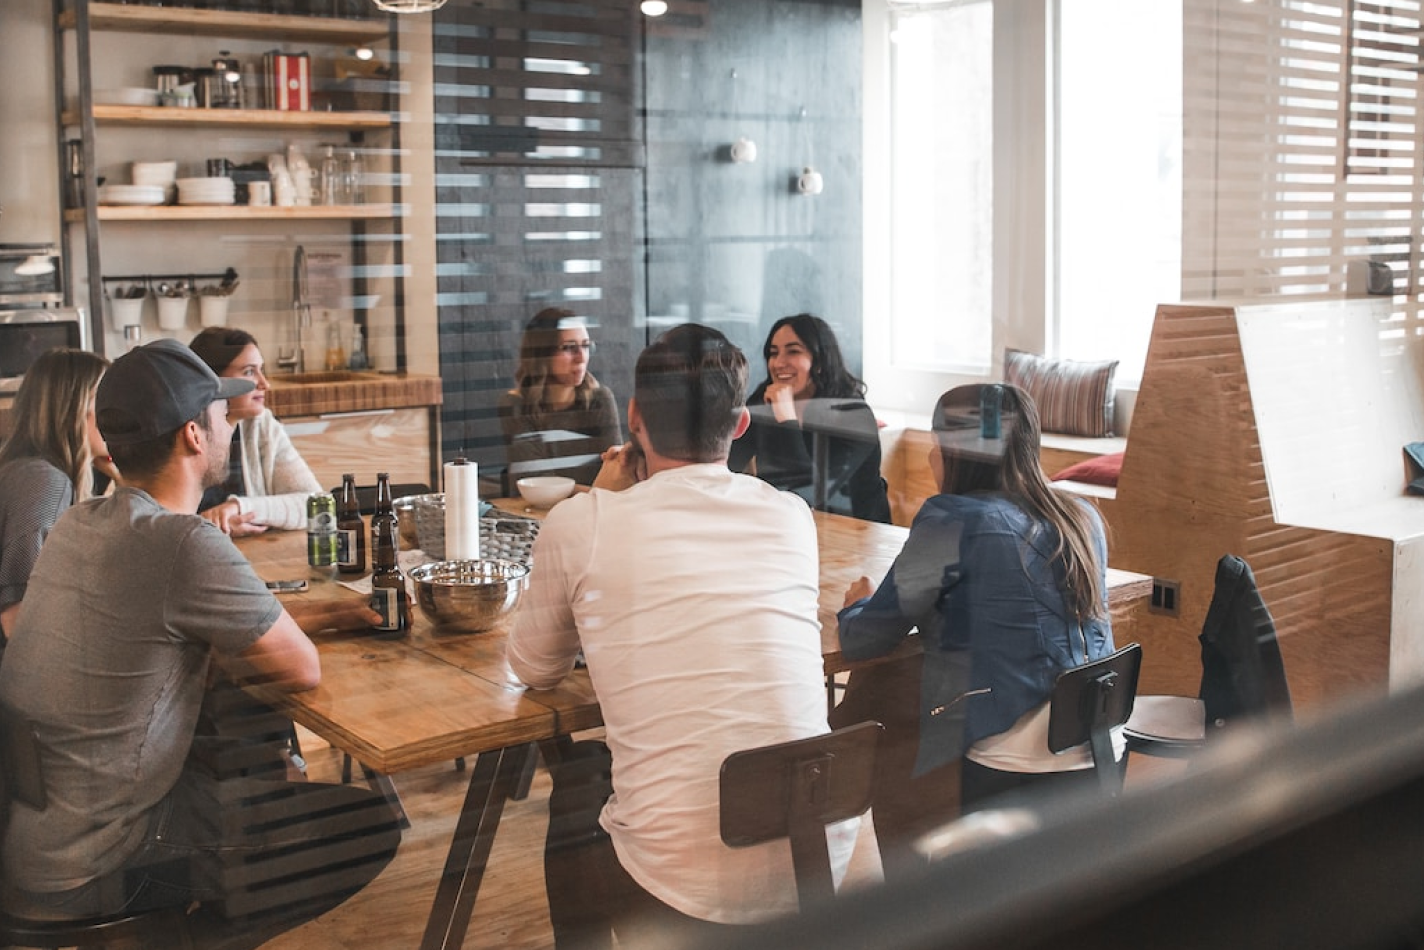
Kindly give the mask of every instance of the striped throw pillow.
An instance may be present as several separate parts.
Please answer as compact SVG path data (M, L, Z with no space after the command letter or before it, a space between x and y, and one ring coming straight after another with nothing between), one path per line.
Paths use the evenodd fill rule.
M1008 348L1005 353L1005 381L1029 393L1038 408L1043 431L1091 437L1112 436L1115 393L1113 381L1118 361L1091 362L1054 359Z

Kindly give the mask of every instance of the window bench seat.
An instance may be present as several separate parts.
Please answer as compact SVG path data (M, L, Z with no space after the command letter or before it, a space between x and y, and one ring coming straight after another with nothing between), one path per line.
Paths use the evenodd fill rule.
M908 527L925 500L938 490L929 468L928 455L935 442L926 422L898 427L888 426L882 430L882 473L887 483L893 523ZM1092 438L1044 433L1042 440L1041 465L1048 476L1079 462L1126 451L1127 437ZM1098 499L1113 499L1116 489L1082 482L1059 482L1060 486L1083 496Z

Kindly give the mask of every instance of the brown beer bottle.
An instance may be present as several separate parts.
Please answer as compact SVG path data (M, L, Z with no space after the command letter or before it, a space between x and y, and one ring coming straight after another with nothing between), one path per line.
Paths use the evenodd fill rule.
M398 560L399 537L397 517L394 512L388 473L379 473L375 509L371 522L372 590L371 607L383 618L375 627L380 634L398 637L408 630L410 623L410 605L404 576L399 567Z
M366 527L362 518L353 474L344 474L337 509L337 563L339 571L344 574L364 574L366 569Z

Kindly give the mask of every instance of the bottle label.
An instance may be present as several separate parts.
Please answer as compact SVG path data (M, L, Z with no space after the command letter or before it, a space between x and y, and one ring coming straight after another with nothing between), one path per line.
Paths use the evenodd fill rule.
M347 529L337 530L337 539L336 558L338 566L345 567L353 567L356 562L356 556L358 544L355 530Z
M386 631L397 631L403 629L402 592L394 588L373 588L370 603L371 608L381 616L381 620L375 625L376 629Z

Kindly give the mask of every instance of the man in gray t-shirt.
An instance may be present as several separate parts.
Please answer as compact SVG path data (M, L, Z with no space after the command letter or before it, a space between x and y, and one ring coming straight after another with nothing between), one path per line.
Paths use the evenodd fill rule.
M43 811L14 803L2 845L5 904L16 912L69 918L204 900L229 917L261 905L266 917L218 925L224 937L282 929L333 905L380 872L400 839L394 816L379 795L357 788L265 781L263 797L282 801L293 821L279 830L254 828L221 812L237 800L190 756L210 676L210 660L242 677L258 676L293 690L313 688L321 678L317 653L302 626L364 628L376 618L359 602L293 616L274 598L227 536L194 513L204 487L225 473L232 428L226 417L226 398L252 389L251 381L219 379L180 342L165 340L130 351L111 366L96 394L96 416L124 481L112 496L72 507L54 527L35 566L0 676L0 701L34 724L49 801ZM250 870L268 853L308 850L306 879L263 904L228 889L223 871L238 857ZM322 847L366 855L356 868L322 869Z

